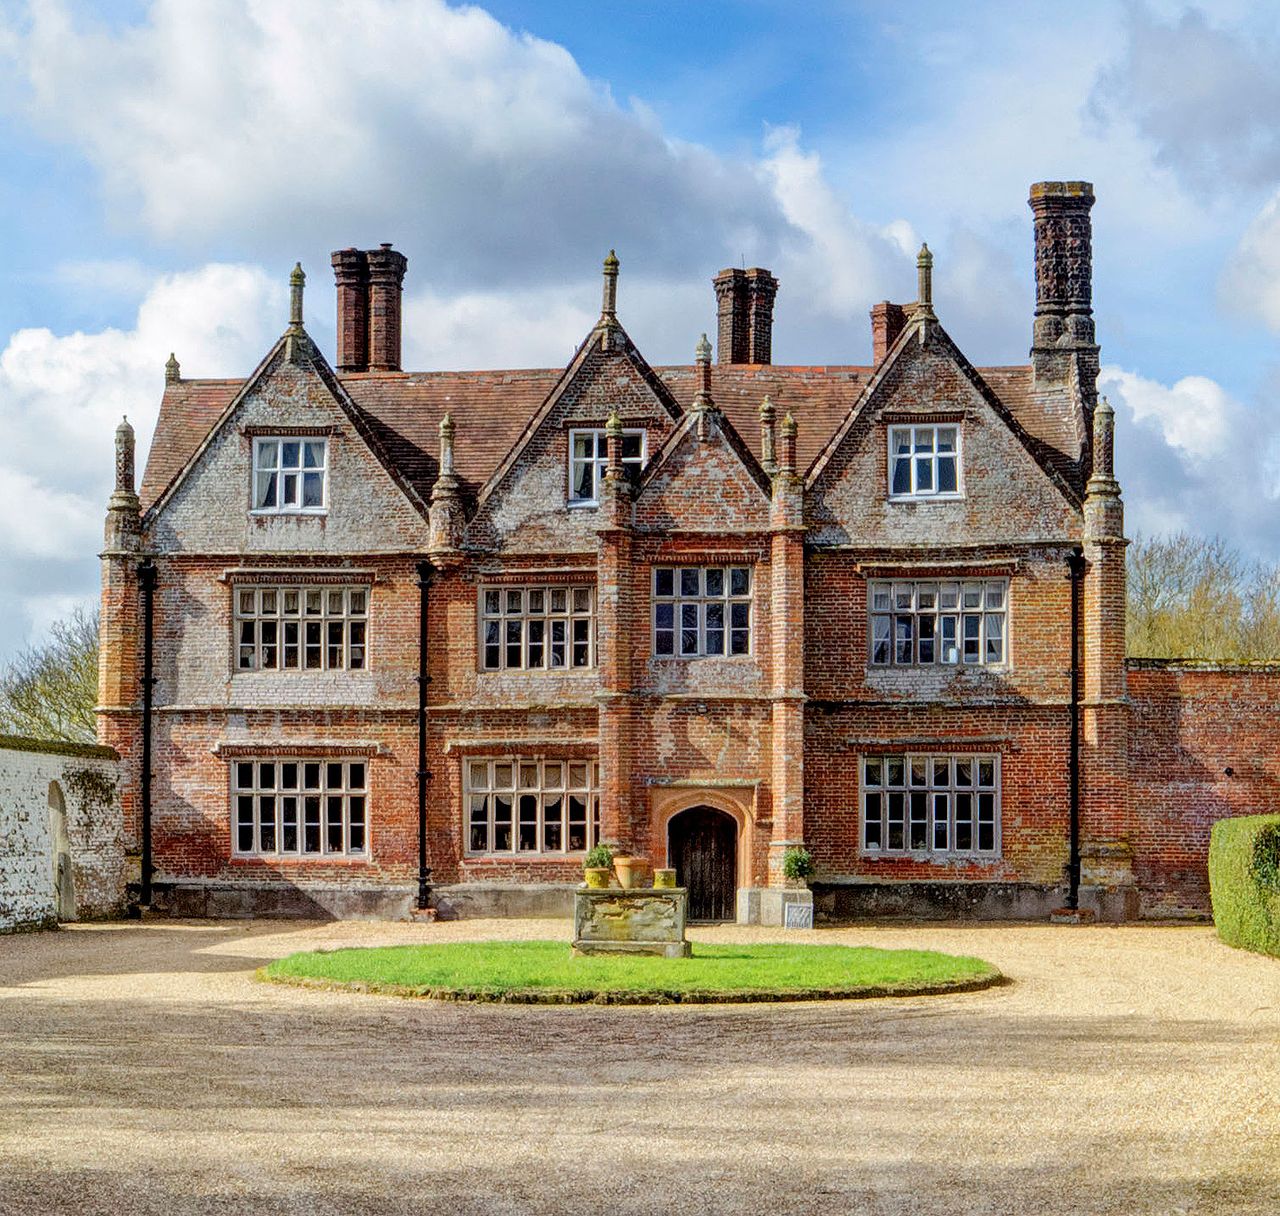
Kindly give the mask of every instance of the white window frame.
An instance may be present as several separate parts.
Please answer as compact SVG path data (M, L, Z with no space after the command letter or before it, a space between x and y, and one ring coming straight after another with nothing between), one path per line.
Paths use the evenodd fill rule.
M1010 632L1010 584L1008 578L956 578L870 580L867 587L867 616L868 664L873 668L953 666L1005 669L1011 667ZM909 657L901 657L904 640L909 650ZM997 645L998 657L990 657Z
M651 574L651 656L658 659L693 659L711 657L739 659L750 658L754 648L754 569L748 563L729 565L655 565ZM696 648L684 645L690 631L696 634ZM745 648L733 650L735 642L745 632ZM734 590L741 584L738 576L745 572L746 592ZM740 608L745 608L746 625L734 623L741 620ZM671 624L665 624L666 608L670 608ZM667 574L671 581L671 593L665 591ZM720 648L716 649L711 639L718 635ZM663 643L670 634L670 649L665 649ZM692 576L696 576L697 590L692 590ZM708 575L719 575L718 580L709 579Z
M1002 856L1002 778L1000 754L983 752L902 751L859 756L859 853L864 856L912 856L926 858L972 858L986 860Z
M567 490L567 504L571 507L593 507L599 505L599 490L604 471L607 466L606 432L604 428L573 428L568 431ZM647 462L647 431L642 428L628 428L623 430L623 438L640 436L640 456L623 456L623 465L642 469ZM593 494L589 497L575 496L576 470L581 465L590 465L593 469ZM576 442L578 436L592 436L593 456L580 457L575 454Z
M596 667L595 625L596 585L588 583L557 584L489 584L478 587L477 611L479 669L483 672L512 671L585 671ZM562 661L555 663L556 632L561 632ZM496 646L497 662L489 662ZM511 662L514 646L519 661Z
M301 514L326 514L329 506L328 488L329 442L328 437L316 435L281 436L275 435L255 435L252 440L251 513L262 515ZM306 478L318 474L320 481L320 504L303 505ZM275 504L259 503L266 496L261 493L262 478L276 475L275 490ZM306 465L309 449L319 444L321 461L318 466ZM286 445L297 444L297 463L284 463ZM287 479L292 479L293 494L286 496ZM274 444L274 456L269 464L264 458Z
M233 586L234 669L237 673L334 670L361 671L370 667L369 629L370 587L366 584L341 585L283 584ZM254 660L246 666L244 659L249 652Z
M582 854L599 840L599 763L594 759L515 756L463 757L463 837L467 856L539 856L568 857ZM569 848L575 826L582 827L581 847ZM483 831L483 847L477 847L473 828ZM575 815L570 799L578 799L583 815ZM532 825L532 836L525 830Z
M957 421L914 424L893 424L888 427L887 442L887 477L888 497L890 501L946 501L964 498L963 463L963 437L961 424ZM955 490L938 491L939 459L952 454L938 451L938 432L949 431L954 434ZM908 490L895 493L895 465L899 457L895 452L895 439L905 433L909 436L910 452L905 458L909 461L910 486ZM930 469L931 488L918 488L922 462ZM921 451L921 439L925 432L930 433L929 448Z
M367 757L297 756L234 757L229 764L230 822L234 857L258 857L367 860L370 855L369 808L369 767ZM245 829L251 834L246 845Z

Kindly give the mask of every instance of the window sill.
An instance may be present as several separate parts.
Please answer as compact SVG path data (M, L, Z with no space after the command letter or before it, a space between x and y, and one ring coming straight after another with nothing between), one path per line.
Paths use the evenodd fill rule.
M888 495L886 501L892 504L913 503L948 502L963 501L967 495L963 493L945 493L926 495Z
M683 663L700 662L715 662L739 664L756 662L756 656L750 654L734 655L711 654L705 655L660 655L654 654L649 657L651 662L663 664L677 662Z
M229 859L232 865L270 864L303 865L329 864L348 865L371 865L371 858L367 853L358 855L344 854L264 854L232 853Z
M566 504L567 508L571 510L594 508L599 508L599 499L593 500L568 500Z
M945 663L929 664L903 664L868 664L866 670L868 676L884 673L900 672L919 673L930 673L934 672L988 674L995 676L1006 676L1014 670L1011 664L966 664L962 663L950 664Z
M328 515L328 507L323 508L291 508L283 509L255 508L249 510L249 516L263 518L302 516L313 517L320 517Z
M1001 862L1004 858L999 853L968 853L964 852L938 853L925 850L900 851L869 851L864 849L859 851L859 859L865 861L883 861L925 863L941 865L956 863L978 864L983 865Z

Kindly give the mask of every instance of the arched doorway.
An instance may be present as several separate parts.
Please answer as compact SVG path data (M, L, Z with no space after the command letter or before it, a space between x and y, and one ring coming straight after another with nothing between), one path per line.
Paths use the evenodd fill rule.
M721 921L735 919L738 823L726 812L707 806L694 806L672 817L668 825L668 862L677 871L677 885L688 888L688 919L692 921Z
M48 802L54 893L57 920L62 921L74 920L76 916L74 876L67 825L65 799L58 781L52 781L49 785L47 798Z

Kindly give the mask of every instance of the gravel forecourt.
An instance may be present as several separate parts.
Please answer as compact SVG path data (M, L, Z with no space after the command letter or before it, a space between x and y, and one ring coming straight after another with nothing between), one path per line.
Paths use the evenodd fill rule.
M1204 926L864 925L791 937L798 941L931 949L981 956L1013 981L982 993L894 1000L663 1008L470 1006L258 983L255 968L294 950L339 946L568 936L565 921L469 921L441 924L150 921L0 937L0 1212L186 1216L205 1213L386 1214L544 1213L895 1213L1275 1213L1280 1207L1280 961L1228 949ZM694 943L788 940L777 931L729 927L692 930Z

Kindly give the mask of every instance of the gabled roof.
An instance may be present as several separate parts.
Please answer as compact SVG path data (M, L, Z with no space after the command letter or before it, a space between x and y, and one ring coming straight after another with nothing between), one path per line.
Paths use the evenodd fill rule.
M275 343L249 378L241 382L228 381L212 382L230 388L225 403L180 464L162 481L163 471L149 455L143 482L142 507L148 514L160 509L180 485L196 461L226 422L235 414L240 403L267 375L270 369L294 352L295 361L308 367L321 381L331 394L338 409L349 418L355 429L401 491L425 516L427 500L399 468L370 418L356 405L310 337L299 325L296 331L287 331ZM217 400L218 394L210 392L183 399L182 404L188 411L194 401L207 407ZM161 422L165 417L165 402L162 402L161 419L157 422L156 445L161 442ZM167 449L174 450L173 440L165 435Z
M767 502L771 496L771 481L757 457L744 442L730 419L714 406L707 409L708 425L715 428L738 459L751 479L760 490ZM640 477L637 497L657 478L662 475L671 458L698 424L698 411L689 409L681 422L667 437L661 448L653 455Z
M604 342L634 366L673 421L679 421L681 411L670 391L640 354L619 322L612 318L597 323L585 337L537 412L530 418L516 441L508 447L479 492L478 498L482 503L496 488L524 449L559 402L567 389L575 382L595 350Z
M806 475L806 488L813 486L840 449L842 441L877 397L878 390L912 345L922 342L922 326L927 326L927 342L941 345L955 365L1069 500L1078 503L1082 497L1078 479L1078 451L1072 456L1024 426L1023 419L1038 423L1041 431L1060 443L1065 440L1063 413L1070 420L1072 405L1068 392L1035 392L1030 368L989 368L1021 408L1017 411L997 393L980 370L971 365L935 317L922 318L917 315L910 320L867 381L854 405L831 435ZM1047 402L1066 409L1043 409ZM1074 425L1070 424L1071 442L1074 447ZM1016 374L1025 371L1025 382Z
M439 420L449 411L456 421L455 462L465 489L473 495L490 480L569 370L564 368L456 372L374 372L334 376L391 462L421 499L427 499L436 474ZM842 425L878 370L864 365L792 366L739 364L713 366L712 391L716 403L755 457L760 459L759 403L767 393L782 414L790 410L798 423L798 467L808 469ZM182 380L167 384L141 487L143 507L151 506L192 459L246 380ZM1073 402L1065 386L1035 390L1030 366L979 368L976 372L1025 435L1027 445L1041 465L1082 492ZM694 364L650 368L683 414L696 392Z

